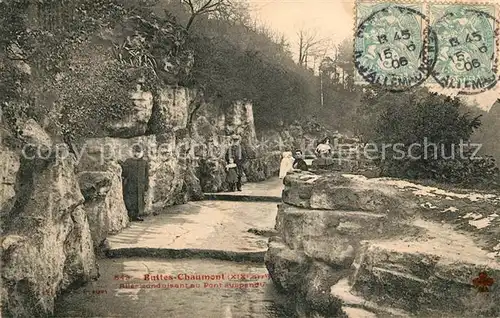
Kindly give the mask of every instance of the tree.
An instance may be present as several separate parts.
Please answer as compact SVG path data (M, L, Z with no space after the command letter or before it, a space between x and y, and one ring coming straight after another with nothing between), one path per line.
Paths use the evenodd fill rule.
M216 19L224 21L231 24L235 25L235 24L244 26L248 28L252 25L252 19L249 12L250 12L248 0L240 0L236 1L232 1L230 4L220 8L220 10L213 12Z
M186 5L190 12L190 16L186 26L186 30L189 30L196 17L204 14L221 12L226 9L231 7L231 3L230 0L181 0L181 3Z
M315 30L302 28L297 32L298 38L298 47L299 51L298 62L300 66L307 68L308 56L321 55L321 52L326 52L328 45L324 45L327 43L327 39L320 38Z
M354 64L353 43L351 39L345 39L338 45L337 50L336 63L339 68L341 68L342 73L341 76L344 87L348 89L352 89L355 81L353 81L355 69L354 68Z
M431 180L468 186L484 185L489 183L498 185L499 170L489 157L479 158L473 153L477 150L466 145L474 131L481 126L480 117L461 111L464 106L459 99L431 93L426 88L396 94L382 91L371 92L363 102L376 114L374 137L373 141L381 152L378 161L384 175L393 177Z

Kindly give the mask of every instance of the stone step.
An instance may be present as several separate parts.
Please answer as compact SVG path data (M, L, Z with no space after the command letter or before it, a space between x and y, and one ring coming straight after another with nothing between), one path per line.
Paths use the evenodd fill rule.
M496 317L500 316L500 291L498 280L500 276L500 265L498 261L488 256L488 252L477 245L471 236L458 233L446 225L416 219L414 224L426 230L426 234L404 240L364 241L353 265L356 269L351 278L352 289L362 297L381 306L395 306L418 316L448 315L452 317L470 317L475 316ZM471 282L483 271L497 281L489 288L489 292L479 293Z
M338 283L331 287L331 295L343 301L343 309L349 317L356 318L360 318L364 317L368 318L377 317L411 317L411 315L403 310L381 306L380 306L373 302L367 300L362 297L355 295L352 291L347 278L343 278Z
M281 197L279 196L271 196L255 195L251 195L232 193L231 194L225 193L204 193L204 200L213 200L230 201L253 202L274 202L278 203L282 202Z
M110 258L122 258L141 257L171 259L211 259L227 261L256 263L263 264L266 250L260 251L251 251L247 252L219 250L197 249L189 249L153 248L114 248L116 249L111 249L106 252L106 256Z

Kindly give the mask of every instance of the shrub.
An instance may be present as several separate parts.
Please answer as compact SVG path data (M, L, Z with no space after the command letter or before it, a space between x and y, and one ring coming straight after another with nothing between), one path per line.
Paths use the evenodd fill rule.
M365 101L379 113L372 141L378 145L378 149L382 149L382 145L400 145L399 150L405 153L403 157L392 148L386 148L384 156L379 161L383 174L388 176L417 179L430 179L440 182L445 182L469 186L481 184L498 182L500 175L494 161L489 157L480 158L474 155L476 150L468 147L467 143L475 130L481 125L480 117L459 111L465 107L459 99L443 96L421 89L397 94L384 92L371 93ZM416 144L421 146L412 146Z

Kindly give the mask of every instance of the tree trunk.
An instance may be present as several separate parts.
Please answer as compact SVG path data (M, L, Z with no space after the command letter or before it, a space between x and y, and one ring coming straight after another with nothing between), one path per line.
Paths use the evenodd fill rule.
M193 22L195 18L196 14L192 14L190 17L186 26L186 30L190 30L189 29Z

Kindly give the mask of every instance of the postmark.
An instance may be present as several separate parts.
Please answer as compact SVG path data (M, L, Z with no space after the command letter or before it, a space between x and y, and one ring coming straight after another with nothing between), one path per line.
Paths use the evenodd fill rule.
M497 19L494 5L463 4L438 4L430 3L429 8L429 13L431 28L435 31L438 48L438 55L432 73L432 77L442 88L456 90L460 94L478 94L496 86L498 79L498 44L499 24Z
M356 31L354 44L355 56L355 65L357 72L355 80L356 84L372 84L391 91L403 91L421 84L429 77L435 61L437 50L435 36L432 30L427 27L426 17L423 13L424 6L417 4L390 4L367 2L357 2L356 14L358 26Z

